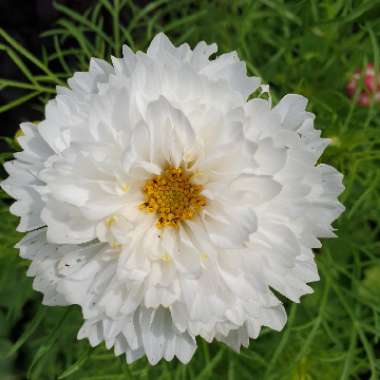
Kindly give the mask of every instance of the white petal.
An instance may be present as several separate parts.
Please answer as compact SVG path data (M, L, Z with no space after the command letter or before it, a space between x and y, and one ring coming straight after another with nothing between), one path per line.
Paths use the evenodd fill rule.
M313 115L305 111L307 103L307 99L301 95L291 94L286 94L280 101L272 111L280 115L283 126L288 129L295 130L301 126L303 121L307 118L313 117Z

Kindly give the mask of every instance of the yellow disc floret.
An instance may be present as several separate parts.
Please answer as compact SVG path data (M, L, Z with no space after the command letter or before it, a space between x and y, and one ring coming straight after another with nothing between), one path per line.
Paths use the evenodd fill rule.
M138 207L143 211L157 214L157 219L156 227L161 228L168 226L173 227L177 227L181 221L193 218L206 204L206 198L201 193L203 189L203 185L193 184L191 180L192 175L181 168L169 166L159 175L152 178L145 183L143 190L145 201Z

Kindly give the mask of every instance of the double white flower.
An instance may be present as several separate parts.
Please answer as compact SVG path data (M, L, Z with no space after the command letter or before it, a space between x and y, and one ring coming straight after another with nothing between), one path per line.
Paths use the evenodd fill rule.
M269 100L248 97L260 87L260 79L246 76L245 65L234 52L208 59L218 48L201 41L192 51L187 43L175 48L164 34L155 37L146 53L134 53L125 45L123 59L112 58L112 65L97 59L91 59L89 72L77 72L68 82L70 88L59 87L57 97L47 103L45 119L36 126L29 123L22 124L23 135L19 140L23 150L4 166L10 175L2 184L3 189L16 199L10 211L21 218L18 231L30 231L18 245L22 257L32 260L28 275L35 277L33 287L44 294L43 303L49 305L80 304L85 321L77 337L87 337L94 346L104 340L107 347L114 347L117 355L125 352L129 363L146 354L152 365L162 359L171 360L175 355L183 362L189 362L196 348L195 336L200 336L209 341L220 340L237 350L258 336L262 325L279 330L285 325L286 313L281 303L272 292L271 287L294 301L312 290L306 283L319 279L312 250L321 246L318 238L334 236L331 225L344 208L336 199L343 189L341 175L332 167L316 163L328 143L313 126L314 115L305 111L307 100L300 95L286 95L273 109Z

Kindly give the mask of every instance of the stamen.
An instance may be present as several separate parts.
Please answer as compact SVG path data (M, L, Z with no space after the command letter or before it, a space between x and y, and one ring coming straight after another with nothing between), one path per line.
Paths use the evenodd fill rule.
M154 177L146 182L143 188L143 192L145 197L145 201L139 205L140 210L150 213L156 212L158 220L156 224L157 228L169 227L178 227L179 223L184 220L193 218L207 203L206 198L201 193L203 189L202 185L191 183L191 174L186 173L184 169L170 166L159 175Z

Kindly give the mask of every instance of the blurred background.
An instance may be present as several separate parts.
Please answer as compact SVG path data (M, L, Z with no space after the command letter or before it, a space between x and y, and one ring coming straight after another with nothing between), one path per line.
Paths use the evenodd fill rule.
M52 47L53 43L52 39L41 39L40 34L50 28L59 19L59 13L55 8L52 0L0 0L0 26L5 29L8 33L32 53L38 55L41 51L41 45L48 47ZM33 120L39 117L39 113L31 108L29 104L24 104L19 107L0 114L0 124L8 127L3 127L1 132L3 135L12 136L15 132L19 123L28 120ZM0 50L0 77L17 80L22 79L22 73L19 69L9 57L4 50ZM72 9L80 13L84 12L91 5L96 2L93 0L62 0L56 2L68 6ZM15 100L23 92L19 89L11 88L5 88L0 93L0 104Z
M54 96L56 85L62 85L76 70L86 70L91 56L107 59L112 55L120 56L121 45L126 43L134 49L144 50L157 32L164 31L177 44L187 41L193 46L199 41L217 42L220 52L236 50L247 63L247 70L271 85L271 95L275 104L285 93L299 93L309 98L309 111L316 113L316 127L332 141L322 159L344 173L346 190L341 198L347 210L336 223L338 239L323 241L323 248L315 253L322 281L312 284L315 293L303 297L301 304L292 304L283 298L289 318L286 328L279 333L264 329L261 336L238 354L219 343L208 344L199 339L199 349L188 366L175 361L150 367L144 358L131 366L101 346L92 349L86 341L77 342L76 334L81 324L81 316L78 307L50 308L41 305L41 296L32 290L31 280L26 277L28 262L19 258L14 245L22 236L14 231L18 220L7 212L12 200L0 191L0 380L23 380L68 379L72 380L167 379L292 380L377 380L380 375L380 90L380 0L161 0L155 1L121 0L0 0L0 164L10 159L19 148L15 137L21 121L41 121L45 102Z
M41 44L48 46L52 46L52 40L44 39L40 39L40 34L50 28L59 17L59 13L55 8L52 0L0 0L0 27L4 28L8 33L26 48L34 54L39 54L41 50ZM0 125L4 126L0 133L5 136L13 136L17 130L19 122L30 120L34 120L40 116L40 113L36 111L28 104L24 104L19 107L0 114ZM4 50L0 50L0 77L4 78L17 80L22 79L22 74L18 68ZM94 4L95 0L62 0L57 2L68 6L72 9L80 13L87 9L92 4ZM22 94L22 90L9 87L0 91L0 104L4 104L8 102L13 101ZM4 142L0 142L0 151L6 149Z

